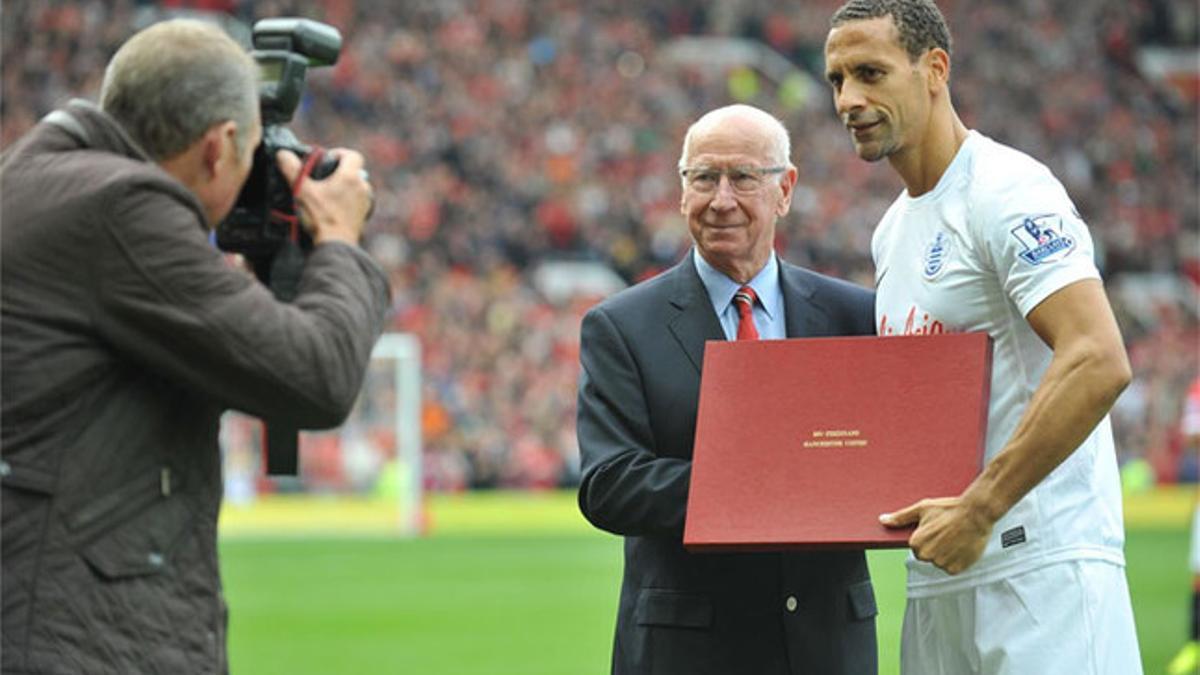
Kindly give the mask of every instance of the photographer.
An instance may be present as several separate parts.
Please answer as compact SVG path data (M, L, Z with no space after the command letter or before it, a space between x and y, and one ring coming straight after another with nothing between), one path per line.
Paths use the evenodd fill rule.
M385 276L357 245L372 200L359 153L333 150L339 168L324 180L302 180L295 201L314 243L292 304L282 304L250 276L228 265L209 241L211 229L230 211L249 172L260 133L256 62L218 28L194 21L168 21L143 30L123 45L106 69L99 108L79 100L50 115L7 153L0 164L2 305L2 482L3 672L8 673L224 673L226 612L218 571L216 530L222 487L218 434L221 412L233 408L297 429L340 424L355 400L390 297ZM300 158L282 151L275 160L293 185L301 172Z

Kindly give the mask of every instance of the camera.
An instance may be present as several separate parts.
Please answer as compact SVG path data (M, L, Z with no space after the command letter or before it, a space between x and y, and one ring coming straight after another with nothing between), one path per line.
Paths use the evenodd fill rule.
M262 140L254 152L252 168L231 212L216 228L216 244L223 251L242 254L252 266L256 276L280 301L289 302L295 298L304 264L305 251L312 249L312 240L299 226L290 186L276 164L275 155L280 150L290 150L306 161L315 150L302 143L286 125L291 120L300 101L308 67L334 65L340 53L342 40L337 28L311 20L294 18L274 18L257 21L251 32L254 49L251 54L260 68L259 99L263 129ZM267 474L296 475L298 467L298 440L296 428L267 422L265 455ZM318 154L308 177L318 180L334 173L338 160Z
M307 19L291 18L270 18L256 22L252 31L253 50L251 54L260 68L259 101L263 128L262 141L254 152L252 169L230 213L216 228L216 244L223 251L242 254L252 266L256 275L280 300L289 301L295 297L305 252L312 247L311 238L299 227L290 186L276 165L275 156L279 150L291 150L304 161L314 150L302 143L285 124L291 121L300 101L308 68L312 66L328 66L335 63L341 51L342 37L335 27ZM309 176L318 180L331 174L337 167L337 159L322 156L313 167Z

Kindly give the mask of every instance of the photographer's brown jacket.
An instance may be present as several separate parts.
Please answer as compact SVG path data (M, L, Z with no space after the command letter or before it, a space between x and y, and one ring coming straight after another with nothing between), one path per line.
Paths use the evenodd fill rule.
M218 571L216 531L222 484L218 438L219 416L229 408L309 429L337 425L352 405L390 300L385 276L359 248L337 244L319 245L308 260L297 300L283 305L248 275L228 265L209 241L201 205L186 188L148 159L111 119L89 104L74 102L53 122L44 121L9 151L0 165L0 287L2 543L3 665L4 673L224 673L226 612Z

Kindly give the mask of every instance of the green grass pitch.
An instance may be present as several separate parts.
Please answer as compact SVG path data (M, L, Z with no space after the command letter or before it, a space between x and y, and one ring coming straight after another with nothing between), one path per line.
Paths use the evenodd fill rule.
M607 673L621 565L620 539L590 530L578 519L569 494L545 499L532 509L519 507L528 497L487 497L478 505L481 513L498 513L517 503L507 516L474 528L453 506L443 506L445 525L426 538L411 540L367 536L235 534L221 538L222 567L230 613L229 649L232 675L313 674L586 675ZM1159 675L1185 635L1191 576L1186 567L1188 540L1184 527L1131 527L1127 545L1128 569L1146 674ZM903 608L903 552L879 551L869 554L881 612L878 620L881 675L897 674L899 629Z

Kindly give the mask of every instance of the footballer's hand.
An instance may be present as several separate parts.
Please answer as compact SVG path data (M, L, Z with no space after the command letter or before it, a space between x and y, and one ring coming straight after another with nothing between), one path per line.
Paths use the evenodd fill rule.
M880 522L888 527L898 528L917 524L916 528L909 540L909 545L917 559L930 562L949 574L954 575L966 570L980 558L985 548L994 523L980 511L972 507L960 497L943 498L925 499L895 512L881 515Z
M355 245L359 242L364 225L372 206L373 197L364 166L363 156L356 151L345 149L332 149L326 154L339 160L337 168L331 175L319 180L308 178L301 185L295 199L302 223L316 244L332 241L343 241ZM300 158L289 150L280 150L276 155L277 165L290 185L294 185L302 169Z

